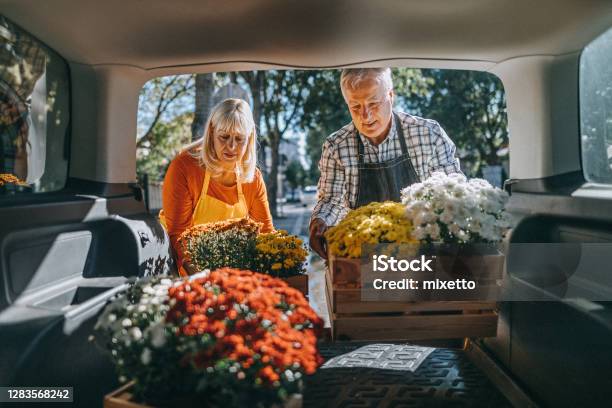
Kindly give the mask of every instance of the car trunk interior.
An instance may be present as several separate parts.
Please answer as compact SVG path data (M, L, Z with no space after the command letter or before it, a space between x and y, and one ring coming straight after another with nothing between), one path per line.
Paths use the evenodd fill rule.
M70 162L67 186L63 191L0 201L0 386L61 385L74 387L77 406L101 406L103 396L119 386L112 366L100 348L88 340L97 316L107 301L137 278L174 270L169 238L154 216L148 213L135 175L138 95L146 81L164 75L283 68L322 68L352 66L379 66L483 70L500 77L506 92L510 146L509 210L518 222L504 244L537 243L608 243L612 241L612 201L606 186L589 186L582 173L578 76L581 49L612 25L612 5L605 1L543 1L537 8L528 1L468 1L463 7L453 1L416 2L318 1L291 4L278 0L221 4L188 0L173 2L153 1L147 6L117 1L80 3L63 0L43 5L33 0L0 0L0 13L62 55L68 61L71 85ZM566 299L546 289L557 276L532 270L507 276L518 284L539 288L546 301L499 302L496 337L464 339L429 339L415 343L437 348L416 372L351 368L323 369L305 383L304 406L481 406L533 406L568 407L609 405L612 389L612 302ZM322 353L327 359L354 351L366 343L322 341ZM606 269L595 283L604 298L608 293ZM580 253L568 254L565 263L579 262ZM569 279L568 284L587 291L582 281ZM362 23L364 16L370 16L370 25Z

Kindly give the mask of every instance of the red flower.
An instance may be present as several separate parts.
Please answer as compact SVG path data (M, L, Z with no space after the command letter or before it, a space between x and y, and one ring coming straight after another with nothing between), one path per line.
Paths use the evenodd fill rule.
M313 374L322 362L316 346L317 336L322 329L322 321L311 308L301 292L287 286L285 282L267 275L241 270L223 268L211 272L208 276L190 280L169 289L172 307L167 314L167 321L175 323L179 328L178 335L187 339L209 334L210 341L202 345L200 350L187 357L195 367L203 369L216 366L219 361L223 360L240 365L246 380L254 381L258 379L269 386L280 380L280 374L288 369L301 371L306 374Z

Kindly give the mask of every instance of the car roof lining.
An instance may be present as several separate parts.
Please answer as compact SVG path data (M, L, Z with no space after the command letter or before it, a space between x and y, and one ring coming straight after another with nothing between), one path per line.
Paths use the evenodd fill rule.
M44 2L33 0L0 0L2 13L57 51L71 62L91 65L119 64L160 71L174 67L201 67L219 61L280 61L287 66L312 68L344 66L361 61L387 60L407 57L430 66L443 60L448 68L466 61L498 62L526 55L561 55L579 50L610 26L612 19L612 3L607 0L539 0L536 5L530 0L433 0L426 2L415 0L350 0L294 2L283 0L237 0L221 3L211 0L190 0L131 2L108 0L104 2L59 0Z

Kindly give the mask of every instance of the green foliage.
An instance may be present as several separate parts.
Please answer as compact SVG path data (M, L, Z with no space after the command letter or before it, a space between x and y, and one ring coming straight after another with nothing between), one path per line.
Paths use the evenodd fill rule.
M304 103L304 113L300 121L300 127L306 131L306 153L310 166L305 176L304 184L312 185L318 183L319 175L318 163L321 155L322 147L326 137L351 121L350 115L346 107L340 88L340 70L325 70L323 71L309 71L313 74L308 83L310 91Z
M304 113L300 121L300 126L305 129L319 129L324 133L330 133L349 123L351 119L343 98L340 87L340 70L324 70L322 71L305 71L312 74L308 81L309 93L304 103Z
M435 84L434 78L423 74L423 70L410 68L398 68L392 70L392 73L395 95L401 99L410 98L426 98L431 91L431 87Z
M240 269L251 269L256 252L256 240L257 232L250 230L245 230L238 228L233 228L223 231L219 231L205 232L194 236L186 240L185 248L185 252L189 254L189 260L199 272L206 269L215 270L222 267L230 267Z
M310 167L306 173L305 185L314 185L318 182L320 175L318 164L321 154L324 141L331 131L327 132L322 130L319 128L315 128L308 131L306 135L306 152L310 163Z
M402 94L398 92L398 103L408 111L424 117L433 119L439 122L456 145L461 162L462 169L468 176L478 176L485 165L500 165L507 160L507 154L508 138L505 96L501 82L497 77L485 72L454 70L421 70L422 79L419 80L421 84L427 84L428 89Z
M413 114L436 120L440 123L457 146L462 168L469 177L479 175L483 166L506 164L508 139L505 98L501 82L491 74L473 71L396 68L393 72L397 108ZM260 129L259 141L271 148L272 167L267 185L270 197L278 191L275 182L280 161L278 149L281 140L289 133L305 132L307 161L311 164L306 173L298 175L298 168L287 169L287 178L292 186L317 183L319 175L317 165L321 154L322 144L328 135L349 123L351 119L340 89L340 70L269 70L265 71L245 71L236 75L222 74L216 75L215 88L232 80L249 89L253 98L253 110ZM162 178L169 162L184 144L190 141L190 128L194 113L185 113L193 108L193 75L158 78L151 81L143 88L139 110L139 123L141 135L138 140L138 173L148 173L153 178ZM147 133L144 128L148 123L152 125Z
M137 150L137 174L148 174L151 180L161 180L164 176L170 161L179 153L183 146L191 141L191 124L194 113L186 113L175 118L169 122L159 122L151 129L149 140L145 141Z
M291 188L295 190L299 187L304 187L305 183L306 174L301 164L297 161L293 160L286 166L285 171L285 177Z
M473 71L451 70L426 70L407 68L397 68L392 71L397 107L410 113L437 120L456 144L463 169L470 176L480 175L481 168L486 165L500 165L507 161L507 152L508 138L506 108L503 87L498 78L488 73ZM309 183L315 183L319 176L317 165L325 138L351 120L339 87L340 71L318 71L313 77L310 94L305 104L302 125L307 131L306 151L311 163L311 168L308 173Z

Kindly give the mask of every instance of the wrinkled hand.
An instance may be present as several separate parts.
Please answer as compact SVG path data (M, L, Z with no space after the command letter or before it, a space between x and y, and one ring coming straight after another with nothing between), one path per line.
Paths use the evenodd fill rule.
M324 259L327 259L327 246L324 234L329 227L324 221L316 217L310 224L309 235L309 242L311 249Z

